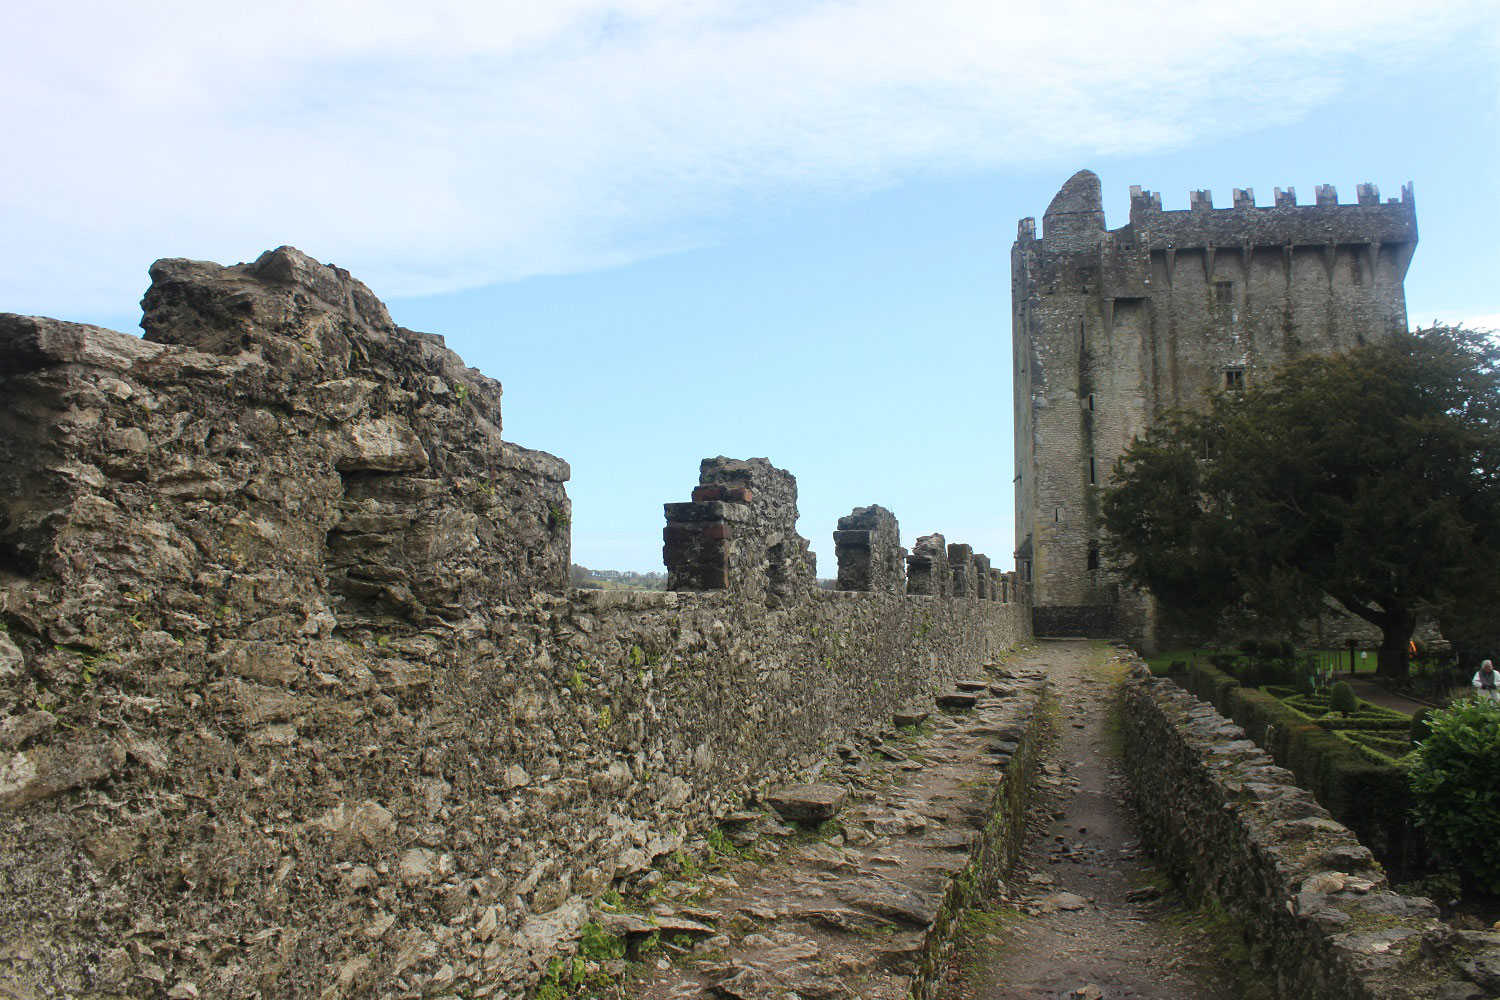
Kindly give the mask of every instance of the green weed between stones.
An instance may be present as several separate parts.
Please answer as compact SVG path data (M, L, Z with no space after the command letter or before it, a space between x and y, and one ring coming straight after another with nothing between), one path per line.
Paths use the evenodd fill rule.
M792 845L803 845L815 842L824 842L828 841L844 832L842 825L838 820L831 819L822 822L815 827L797 826L789 841Z
M964 913L959 922L962 949L972 955L993 959L1005 953L1014 942L1016 928L1030 919L1024 913L1005 905L994 904L971 907Z
M1251 952L1246 944L1247 930L1242 920L1214 899L1196 908L1184 908L1162 918L1163 925L1173 930L1188 953L1190 963L1211 970L1211 979L1225 987L1227 996L1240 1000L1277 1000L1271 979L1253 967ZM1316 996L1306 1000L1319 1000Z

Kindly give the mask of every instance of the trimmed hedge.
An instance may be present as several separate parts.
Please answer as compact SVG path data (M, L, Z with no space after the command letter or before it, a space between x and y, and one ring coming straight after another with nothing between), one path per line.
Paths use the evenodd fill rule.
M1334 730L1407 733L1410 728L1410 717L1403 717L1399 720L1380 718L1363 718L1356 716L1345 718L1323 716L1314 720L1322 729Z
M1376 763L1396 764L1414 749L1413 743L1404 737L1394 738L1375 733L1350 730L1336 730L1339 736Z
M1347 716L1333 713L1331 709L1331 698L1327 696L1293 694L1283 698L1284 703L1300 712L1324 729L1333 730L1358 730L1404 732L1410 729L1410 717L1405 714L1360 700L1356 711Z
M1380 763L1377 756L1325 729L1303 713L1262 691L1243 688L1231 677L1211 666L1196 664L1188 671L1188 689L1241 727L1282 766L1292 771L1299 785L1309 790L1334 818L1352 830L1359 839L1379 855L1388 867L1405 868L1416 846L1407 817L1412 799L1405 770L1392 763Z

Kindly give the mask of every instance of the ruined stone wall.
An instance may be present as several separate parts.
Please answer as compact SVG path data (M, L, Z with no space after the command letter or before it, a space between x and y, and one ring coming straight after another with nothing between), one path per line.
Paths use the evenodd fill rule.
M907 557L907 593L912 594L944 597L952 595L953 580L948 561L948 549L945 537L939 533L917 537L912 551Z
M668 590L729 589L748 600L777 602L801 600L816 584L816 562L808 540L795 531L798 517L796 478L762 458L738 460L721 457L701 461L699 483L690 502L663 505L669 525L664 533L664 559L668 572Z
M1357 205L1339 205L1332 187L1319 187L1315 205L1296 205L1295 193L1277 191L1273 206L1257 207L1249 191L1236 191L1232 208L1214 209L1209 191L1192 192L1190 210L1163 212L1159 195L1133 188L1130 224L1106 230L1098 177L1083 170L1066 183L1045 213L1040 239L1033 219L1022 219L1012 254L1018 569L1032 581L1037 606L1122 605L1122 621L1139 641L1153 627L1151 606L1139 595L1121 594L1103 557L1097 493L1111 474L1115 460L1165 409L1194 406L1213 392L1234 391L1305 355L1341 351L1406 328L1403 280L1418 238L1412 192L1382 204L1373 185L1360 185Z
M31 997L340 997L439 994L514 996L575 939L589 899L628 881L766 785L819 767L825 747L888 719L1028 635L1028 608L1019 603L814 591L795 524L795 481L767 463L710 460L699 484L762 497L705 501L738 508L763 560L717 592L640 594L565 590L569 526L565 462L500 441L500 386L461 363L436 337L394 327L377 299L345 273L285 248L234 268L183 261L159 262L145 303L147 340L51 320L0 316L0 852L0 993Z
M1500 934L1453 930L1439 922L1432 901L1393 893L1370 851L1322 808L1236 726L1168 680L1153 678L1139 662L1124 686L1121 718L1130 791L1154 856L1202 903L1216 903L1232 915L1251 957L1280 997L1295 1000L1315 996L1331 1000L1468 1000L1500 994Z
M883 507L873 505L854 509L851 513L840 518L834 536L838 572L837 585L840 590L871 591L902 593L906 591L905 564L907 552L899 543L899 525L894 515Z

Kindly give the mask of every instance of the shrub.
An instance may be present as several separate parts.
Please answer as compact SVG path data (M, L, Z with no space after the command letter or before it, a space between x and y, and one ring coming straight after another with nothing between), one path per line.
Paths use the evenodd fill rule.
M1429 715L1430 734L1412 758L1411 782L1415 801L1414 812L1417 823L1426 830L1430 847L1467 883L1483 892L1500 893L1500 866L1495 865L1494 838L1500 827L1500 784L1495 777L1495 762L1500 759L1500 707L1486 701L1468 700Z
M1260 641L1248 638L1241 640L1236 647L1243 653L1249 656L1257 655L1260 648Z
M1209 662L1215 667L1221 670L1226 670L1238 661L1239 657L1237 654L1229 653L1217 653L1208 657Z
M1389 865L1397 862L1410 848L1405 823L1411 799L1404 770L1391 763L1373 759L1335 733L1325 731L1306 714L1264 692L1245 688L1221 671L1196 663L1188 673L1188 689L1246 730L1247 734L1280 764L1293 772L1298 784L1312 792L1319 802Z
M1347 716L1359 710L1359 701L1351 685L1346 682L1340 681L1333 685L1330 692L1329 705L1329 710Z
M1283 657L1283 643L1279 640L1261 640L1258 644L1258 652L1261 657L1268 659L1278 659Z
M1410 738L1413 743L1418 743L1426 740L1432 731L1430 721L1431 709L1424 708L1420 710L1412 717L1409 730Z
M1238 687L1239 681L1218 669L1195 662L1189 669L1187 687L1195 696L1212 704L1223 713L1226 713L1227 693L1230 689Z

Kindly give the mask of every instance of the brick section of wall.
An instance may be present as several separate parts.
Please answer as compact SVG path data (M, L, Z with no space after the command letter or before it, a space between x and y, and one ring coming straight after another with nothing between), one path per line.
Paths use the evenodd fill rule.
M1251 957L1280 997L1295 1000L1315 996L1331 1000L1429 1000L1434 997L1471 1000L1500 993L1500 934L1455 930L1439 922L1431 900L1394 894L1369 850L1322 808L1236 726L1167 680L1152 678L1144 664L1136 663L1124 687L1122 722L1129 787L1154 855L1195 898L1231 911Z
M795 532L798 515L796 478L762 458L739 460L722 457L703 460L692 502L663 505L668 524L664 532L664 560L668 573L669 590L726 590L750 600L776 602L801 599L815 585L816 567L809 541Z

